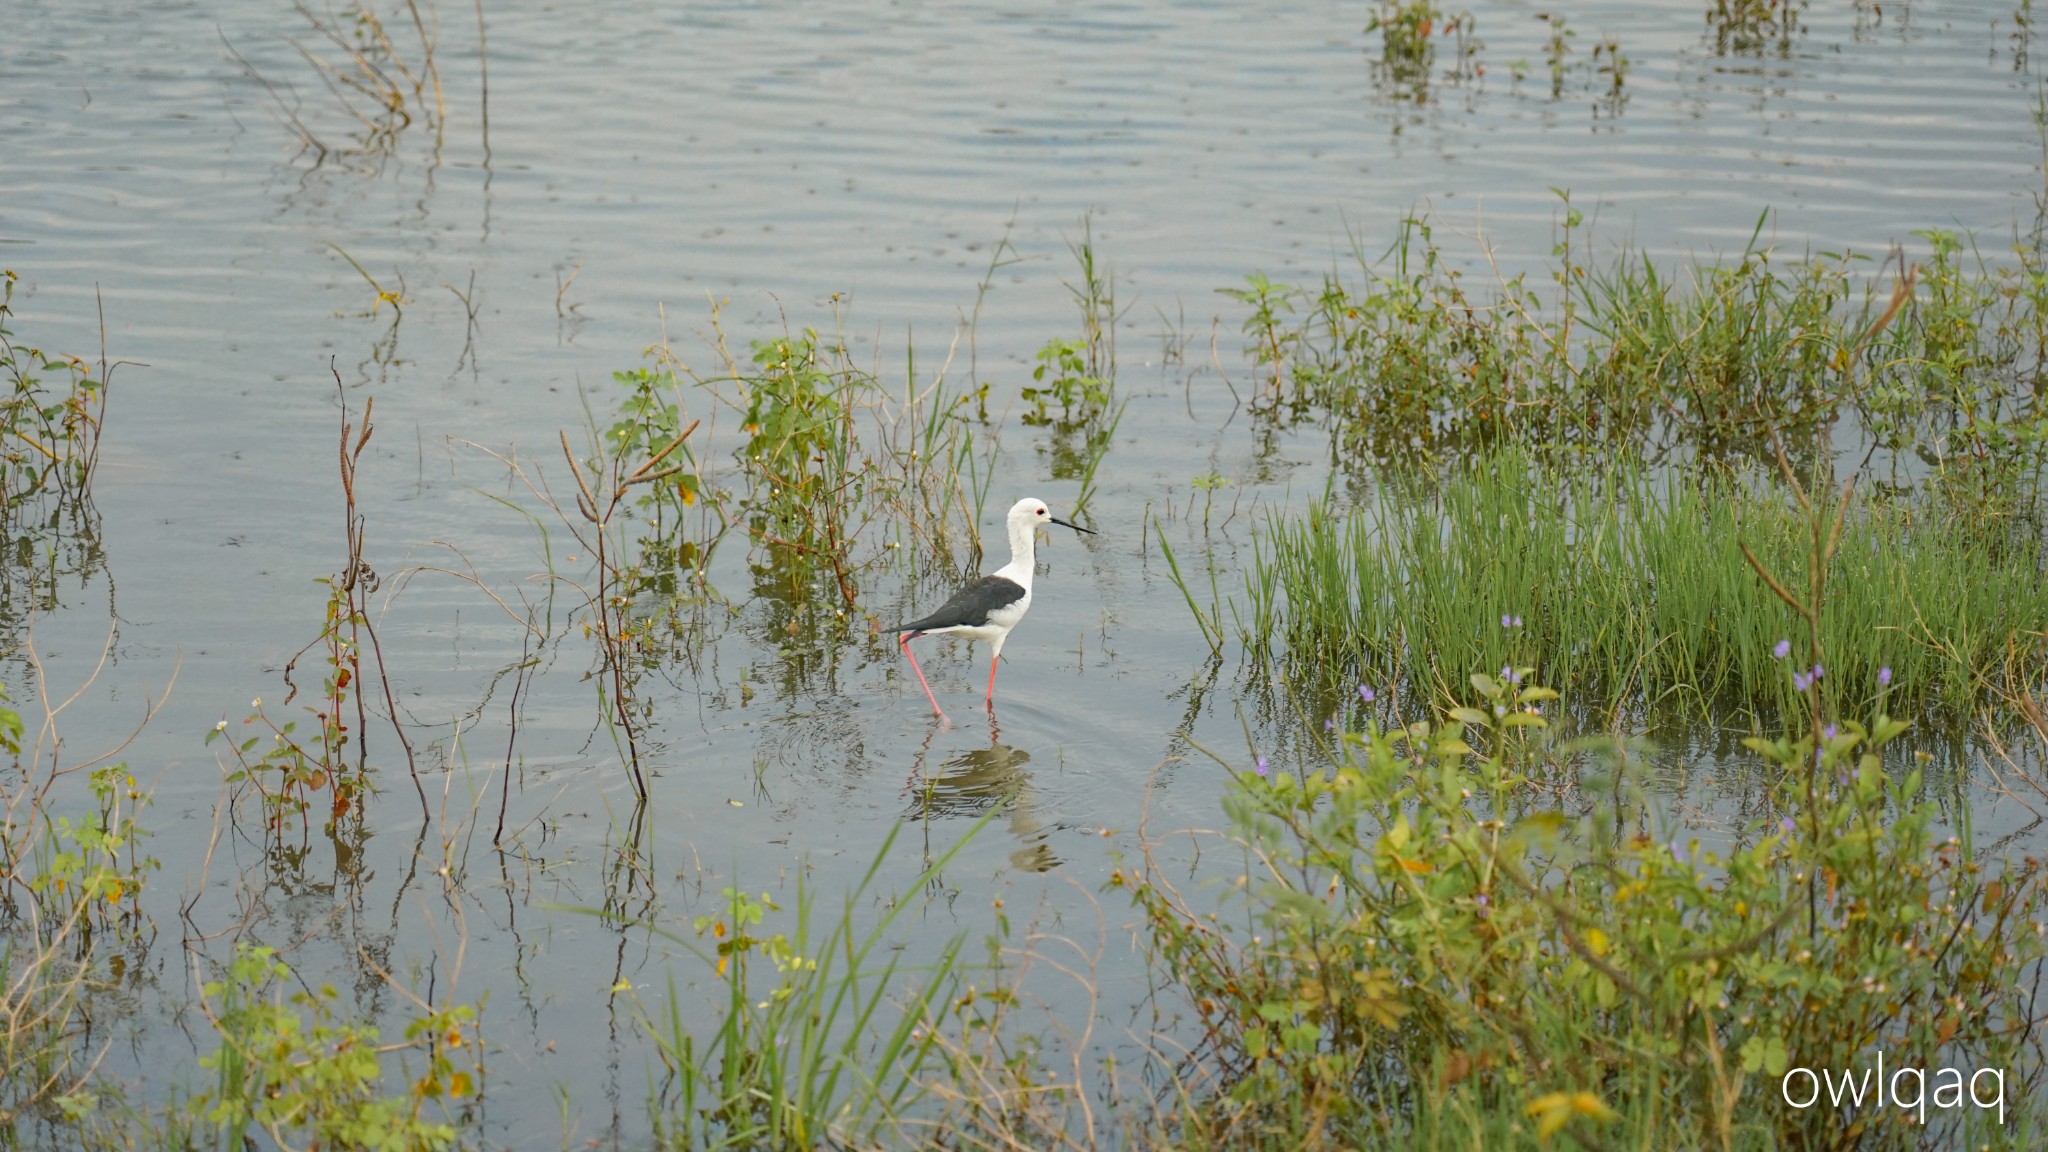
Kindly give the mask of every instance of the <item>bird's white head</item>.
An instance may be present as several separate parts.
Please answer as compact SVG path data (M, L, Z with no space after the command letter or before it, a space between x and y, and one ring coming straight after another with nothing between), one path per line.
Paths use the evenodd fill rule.
M1093 530L1084 528L1052 515L1047 504L1043 501L1035 498L1026 498L1013 505L1007 516L1008 527L1013 540L1021 533L1028 535L1034 532L1038 526L1047 524L1064 526L1082 533L1093 534Z
M1002 571L1015 580L1024 573L1019 582L1028 584L1028 576L1032 563L1035 533L1039 525L1054 524L1071 528L1078 532L1093 534L1090 530L1052 516L1046 502L1035 498L1026 498L1013 505L1006 518L1012 551L1012 564Z
M1013 505L1008 514L1008 524L1013 532L1021 525L1028 529L1051 522L1052 518L1048 506L1044 501L1034 498L1024 498Z

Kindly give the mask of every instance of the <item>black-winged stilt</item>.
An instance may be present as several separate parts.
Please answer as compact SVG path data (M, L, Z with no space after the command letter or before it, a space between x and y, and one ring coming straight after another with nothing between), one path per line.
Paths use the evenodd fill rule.
M990 642L991 664L986 703L991 710L998 658L1007 636L1024 617L1031 603L1036 529L1040 523L1058 524L1087 534L1093 531L1051 516L1045 502L1029 498L1018 501L1008 512L1007 525L1012 555L1009 564L961 589L936 611L916 621L895 627L903 652L908 658L937 715L944 716L907 644L921 635L951 635Z

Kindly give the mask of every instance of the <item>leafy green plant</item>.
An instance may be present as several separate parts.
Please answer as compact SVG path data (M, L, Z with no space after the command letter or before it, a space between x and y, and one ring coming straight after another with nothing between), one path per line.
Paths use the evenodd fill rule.
M1749 744L1783 775L1775 806L1735 837L1706 846L1632 797L1625 751L1610 747L1607 784L1592 784L1585 802L1547 803L1538 782L1556 779L1545 713L1557 696L1512 667L1470 679L1470 695L1432 721L1394 725L1372 706L1294 773L1266 763L1235 774L1225 804L1244 865L1224 877L1244 912L1222 920L1187 900L1153 865L1112 875L1145 915L1161 972L1183 992L1202 1024L1201 1058L1219 1077L1179 1118L1196 1143L1278 1147L1310 1138L1356 1145L1442 1125L1491 1131L1502 1147L1571 1127L1597 1142L1668 1147L1888 1146L1901 1127L1876 1128L1862 1112L1778 1107L1774 1096L1786 1067L1865 1068L1879 1050L1930 1067L2027 1069L2028 997L2007 978L2043 958L2036 927L2046 896L2034 862L1995 869L1936 832L1937 806L1922 797L1919 769L1888 767L1886 748L1905 726L1877 712L1866 725L1844 721ZM1944 1140L2027 1147L2042 1122L2031 1103L2009 1097L2017 1116L1947 1115L1929 1119Z
M382 1045L378 1028L348 1019L340 1011L339 994L331 985L285 993L293 974L271 948L240 945L222 978L202 987L205 1006L221 1045L199 1063L216 1077L213 1088L188 1100L186 1110L193 1120L217 1133L220 1148L242 1148L251 1128L265 1132L281 1147L375 1148L397 1152L432 1152L455 1145L458 1129L445 1117L445 1107L472 1099L481 1089L482 1061L475 1007L427 1008L408 1025L403 1043ZM388 1056L399 1055L401 1088L394 1093L386 1087ZM430 1102L444 1111L442 1119L427 1116Z
M13 294L19 276L11 270L0 271L0 513L10 520L30 513L30 498L50 493L69 499L86 493L96 466L111 370L104 362L97 371L78 357L53 355L17 343L9 326L13 311ZM45 383L46 376L63 380L62 387L53 388Z
M755 343L751 360L757 371L743 381L747 403L742 429L750 436L743 450L747 461L766 483L756 495L763 507L774 509L788 502L815 499L826 481L821 466L844 449L842 428L850 412L842 396L844 385L823 365L817 332L807 329L801 335Z
M142 852L140 842L148 834L136 823L136 810L146 802L126 764L111 764L92 770L88 776L97 811L74 823L70 818L58 815L37 847L36 871L27 883L44 907L46 917L58 922L74 921L113 933L121 923L136 924L142 915L139 899L148 874L160 868L158 861Z
M1077 265L1078 280L1066 284L1079 310L1081 340L1053 339L1037 352L1032 385L1022 389L1022 396L1033 408L1022 417L1025 425L1050 429L1050 441L1039 450L1049 457L1051 479L1081 481L1073 512L1080 515L1095 491L1095 476L1111 447L1125 407L1115 398L1116 328L1123 314L1116 305L1113 274L1099 263L1092 237L1092 221L1084 216L1082 240L1068 245Z
M1545 285L1521 276L1497 279L1491 293L1474 292L1438 245L1427 217L1407 220L1382 260L1360 257L1361 280L1330 276L1296 320L1283 314L1280 286L1230 290L1248 305L1249 356L1266 366L1284 351L1288 370L1274 373L1278 394L1261 419L1322 422L1335 438L1339 466L1358 471L1377 463L1425 464L1510 441L1562 460L1629 447L1654 457L1672 454L1770 466L1774 432L1802 461L1820 431L1850 418L1870 430L1878 450L1864 467L1897 488L1924 483L1967 497L1988 516L2038 517L2048 462L2048 413L2041 384L2048 345L2048 270L2042 250L2018 244L2007 261L1993 262L1954 233L1927 231L1928 260L1917 266L1901 256L1888 284L1862 274L1860 257L1825 254L1789 262L1754 241L1730 262L1672 270L1626 249L1605 266L1588 265L1582 217L1561 192L1560 238Z
M1281 316L1292 311L1306 293L1296 286L1272 282L1262 272L1246 276L1248 287L1241 289L1217 289L1219 293L1240 301L1250 307L1250 314L1244 322L1243 331L1252 337L1256 360L1268 367L1273 395L1277 400L1283 383L1288 348L1300 342L1303 337L1300 332L1287 330L1281 323Z
M0 777L0 1144L16 1144L47 1116L67 1111L89 1096L97 1060L93 1056L94 995L122 971L126 957L117 948L143 949L153 934L138 897L158 863L141 849L146 834L135 818L147 801L124 765L96 761L65 763L53 713L45 712L34 743L24 751L22 719L13 708L0 704L0 746L14 761ZM82 819L51 815L55 785L81 771L86 772L95 803Z
M305 828L315 795L334 785L333 802L338 816L353 804L355 783L335 780L319 750L309 750L296 735L298 721L274 722L264 711L259 697L241 724L253 733L238 740L230 731L229 721L222 719L204 738L208 745L223 739L235 765L223 779L231 786L247 783L256 790L266 812L266 823L274 836L281 833L285 820L296 816Z
M618 417L605 434L609 450L625 458L639 459L653 455L685 435L689 429L678 398L681 381L671 369L643 367L614 373L614 380L628 390L618 405ZM637 503L657 516L656 531L661 532L666 518L679 518L685 510L711 495L687 441L680 447L682 468L660 484L647 486Z
M1480 46L1472 36L1477 22L1469 11L1453 14L1432 0L1376 0L1364 31L1381 34L1381 54L1375 65L1375 76L1382 88L1398 99L1422 103L1427 101L1438 39L1451 39L1457 64L1450 71L1452 79L1463 79L1471 74L1470 63Z
M1033 404L1034 410L1023 417L1027 425L1044 426L1056 423L1073 425L1098 419L1111 400L1112 386L1109 381L1087 372L1086 345L1078 341L1055 339L1047 343L1035 356L1037 363L1031 374L1039 386L1022 388L1022 397ZM1060 411L1056 418L1049 412L1048 402L1058 404Z

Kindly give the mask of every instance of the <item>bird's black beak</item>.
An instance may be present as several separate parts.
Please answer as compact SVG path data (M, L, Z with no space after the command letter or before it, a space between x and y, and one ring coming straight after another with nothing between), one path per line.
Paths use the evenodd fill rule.
M1096 534L1094 530L1083 528L1078 525L1056 518L1049 518L1050 522L1054 524L1067 527L1081 533L1090 534Z

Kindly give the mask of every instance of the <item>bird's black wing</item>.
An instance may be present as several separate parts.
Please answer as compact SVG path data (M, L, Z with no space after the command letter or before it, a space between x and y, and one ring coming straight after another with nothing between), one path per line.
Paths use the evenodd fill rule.
M891 631L917 633L959 627L978 627L988 622L989 614L1024 597L1025 589L1016 582L1001 576L987 576L964 587L936 611L916 621L899 626Z

